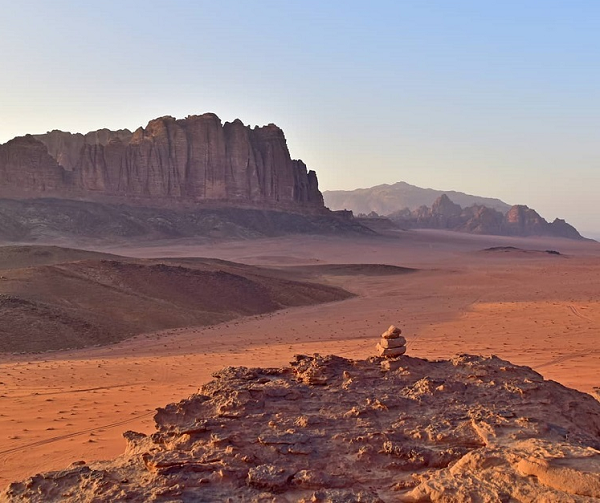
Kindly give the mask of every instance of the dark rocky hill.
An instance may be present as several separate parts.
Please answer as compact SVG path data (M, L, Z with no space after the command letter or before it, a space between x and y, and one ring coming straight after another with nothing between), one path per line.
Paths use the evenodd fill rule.
M291 159L283 131L273 124L252 128L237 120L223 124L215 114L208 113L179 120L168 116L150 121L146 127L135 131L102 129L84 135L58 131L16 138L0 146L0 241L13 242L50 241L63 238L136 238L149 239L198 236L221 238L249 238L293 233L372 232L354 221L350 212L333 212L325 208L315 172L308 170L302 161Z
M159 207L60 199L0 199L0 240L8 243L19 242L62 243L65 239L70 243L80 244L98 240L107 241L169 239L201 236L212 239L246 239L277 236L291 233L304 234L373 233L361 225L350 214L330 211L304 213L257 208L241 208L233 206L207 207L201 205L186 208L176 207Z

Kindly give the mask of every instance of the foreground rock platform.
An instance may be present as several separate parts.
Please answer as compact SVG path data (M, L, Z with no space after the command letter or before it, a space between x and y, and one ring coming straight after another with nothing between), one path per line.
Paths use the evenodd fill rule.
M115 460L90 464L75 463L65 470L37 475L25 481L12 484L0 496L1 501L131 501L382 502L393 501L416 502L585 502L600 498L600 403L590 396L545 379L527 367L516 366L499 358L462 355L443 361L430 361L404 356L398 369L383 371L380 356L358 361L334 356L297 356L288 368L226 368L214 374L215 379L189 398L157 410L155 434L126 433L127 451Z

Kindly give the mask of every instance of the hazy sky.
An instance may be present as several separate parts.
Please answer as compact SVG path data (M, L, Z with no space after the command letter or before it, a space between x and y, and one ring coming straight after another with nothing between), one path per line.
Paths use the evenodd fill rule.
M583 231L600 231L600 1L506 0L321 1L303 0L136 1L0 0L0 144L18 135L57 129L80 133L105 127L134 129L161 115L180 117L211 111L227 122L237 118L249 125L275 123L284 129L292 156L303 160L318 173L321 189L349 189L402 181L425 187L457 190L530 205L548 219L563 217Z

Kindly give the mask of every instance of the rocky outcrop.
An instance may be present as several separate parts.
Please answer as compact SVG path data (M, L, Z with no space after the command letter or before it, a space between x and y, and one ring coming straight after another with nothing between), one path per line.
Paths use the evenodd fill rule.
M563 219L555 218L556 219L549 224L551 228L554 235L565 237L572 239L581 239L582 237L575 227L569 224Z
M430 210L425 207L421 207L418 214L420 219L431 220L431 223L437 228L452 228L459 224L462 208L457 204L453 203L447 195L443 194L434 202Z
M207 203L312 212L325 211L315 172L309 171L302 161L291 159L283 131L275 125L249 128L237 120L223 124L216 115L208 113L180 120L167 116L150 121L147 126L132 133L126 130L112 131L104 129L84 135L55 131L40 135L19 137L0 146L0 197L43 197L76 198L105 201L138 202L153 205L175 203Z
M480 234L515 236L550 236L574 239L584 239L575 228L559 218L550 224L534 210L524 205L516 205L510 208L506 214L484 206L476 205L464 208L452 202L448 196L444 194L433 203L432 207L422 206L412 211L407 208L388 215L387 218L404 228L424 228L443 229Z
M473 206L464 209L461 213L464 217L461 227L463 231L476 234L501 235L504 233L503 224L505 216L500 212L484 206Z
M499 358L462 355L443 362L400 356L394 370L381 370L386 357L352 360L334 356L297 356L290 366L282 368L225 368L192 397L156 411L156 432L150 435L126 432L127 451L116 460L89 464L81 461L62 471L40 474L10 485L0 498L4 502L37 501L184 501L413 502L517 502L548 501L583 502L600 497L600 403L590 396L544 379L530 368L516 366Z
M31 136L16 138L0 146L0 193L10 197L18 193L35 195L54 192L63 190L70 185L70 173L65 171L49 153L45 145Z
M548 228L548 222L544 219L534 210L524 205L518 205L513 207L506 213L503 224L505 228L510 235L545 235Z

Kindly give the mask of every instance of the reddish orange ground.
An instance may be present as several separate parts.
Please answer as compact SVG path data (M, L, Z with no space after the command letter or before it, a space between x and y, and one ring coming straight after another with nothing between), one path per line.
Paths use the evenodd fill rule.
M495 354L514 363L532 366L546 377L589 393L600 383L600 244L562 240L513 239L498 237L478 237L432 231L404 233L401 238L369 238L297 237L197 246L189 242L104 250L134 256L206 256L270 266L325 263L382 263L420 268L419 273L399 276L327 276L326 281L357 293L358 297L337 303L292 309L202 329L180 329L137 337L114 346L33 356L5 355L0 360L0 485L46 470L61 468L78 459L93 460L114 457L124 450L123 430L151 431L153 410L196 391L215 369L228 365L263 366L285 364L294 353L333 353L356 358L372 355L379 334L392 323L402 327L412 356L444 358L460 353ZM561 256L512 252L478 253L483 248L510 245L526 249L561 251Z

